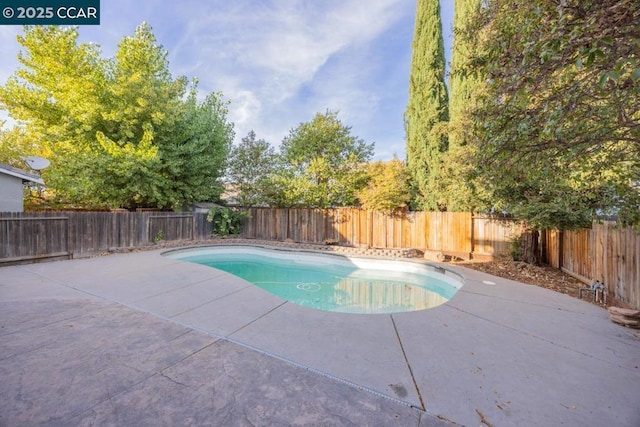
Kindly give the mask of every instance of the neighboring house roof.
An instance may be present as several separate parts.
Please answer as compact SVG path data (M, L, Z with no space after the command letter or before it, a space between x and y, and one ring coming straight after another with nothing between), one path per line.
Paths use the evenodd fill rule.
M21 169L15 168L11 166L4 164L0 164L0 173L16 177L22 179L23 182L28 181L44 185L44 182L40 176L33 174Z

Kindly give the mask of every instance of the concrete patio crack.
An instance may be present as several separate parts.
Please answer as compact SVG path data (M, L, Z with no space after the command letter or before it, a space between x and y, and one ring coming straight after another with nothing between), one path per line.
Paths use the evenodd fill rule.
M392 314L390 318L403 356L408 368L414 386L419 399L422 410L426 412L426 407L417 382L415 377L410 363L407 356L394 319Z

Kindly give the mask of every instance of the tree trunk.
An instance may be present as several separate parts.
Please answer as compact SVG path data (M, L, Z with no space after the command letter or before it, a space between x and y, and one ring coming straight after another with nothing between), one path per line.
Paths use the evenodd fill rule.
M520 237L520 256L522 261L530 264L539 265L541 258L539 240L539 230L527 230L522 233Z

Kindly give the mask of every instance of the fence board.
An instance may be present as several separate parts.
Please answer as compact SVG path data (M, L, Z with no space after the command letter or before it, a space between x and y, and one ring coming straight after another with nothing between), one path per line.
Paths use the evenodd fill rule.
M604 284L610 297L635 308L640 309L640 267L638 259L640 255L640 235L631 228L620 228L613 222L605 222L601 223L593 222L591 229L557 232L547 232L547 262L551 265L582 279L586 283L591 283L597 280Z
M548 265L552 267L557 269L561 268L562 264L562 233L557 230L545 230L545 235L546 243L545 248L546 252L546 256L543 261Z
M137 247L150 244L154 238L162 236L164 240L190 240L206 238L210 235L211 226L206 221L206 214L196 213L167 213L163 212L125 213L101 212L28 212L26 213L0 213L0 262L11 262L15 260L24 260L55 256L101 252L119 248Z
M8 213L1 213L0 218L0 258L23 258L31 256L36 257L41 257L53 254L57 256L69 254L68 229L68 218L59 215L46 217L42 215L34 218L23 219L20 214Z
M473 253L482 256L488 256L507 255L510 253L512 241L522 233L522 224L517 221L501 218L497 218L486 216L473 216Z

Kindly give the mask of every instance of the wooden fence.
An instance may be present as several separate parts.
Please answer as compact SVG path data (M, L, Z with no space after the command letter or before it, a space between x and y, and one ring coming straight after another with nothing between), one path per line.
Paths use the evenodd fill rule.
M491 257L502 254L508 254L513 238L518 235L521 226L519 222L498 219L482 216L474 216L469 213L437 212L406 212L396 215L389 215L374 211L348 208L326 209L295 209L249 208L250 218L243 227L242 237L255 239L278 240L290 240L303 243L323 243L329 241L357 247L384 248L416 248L431 252L438 252L466 259L470 258Z
M415 248L430 252L439 252L464 258L487 258L509 254L513 239L521 234L524 225L520 222L462 213L440 212L407 212L393 216L373 211L347 208L331 209L296 209L248 208L251 218L244 224L241 236L245 238L310 243L332 242L359 247L384 248ZM209 237L211 226L206 220L206 214L149 212L138 213L82 212L51 212L47 213L0 213L0 264L49 257L70 257L79 254L150 245L155 240L201 240ZM606 286L611 297L640 310L640 236L631 229L616 228L614 222L601 223L594 223L591 229L567 232L552 230L541 233L543 261L589 283L598 280Z
M206 214L196 213L138 212L134 213L92 212L30 212L28 213L0 213L0 263L5 263L53 257L71 257L78 254L102 252L120 248L130 248L149 245L158 240L196 240L210 237L211 224L206 222Z
M364 247L383 248L415 248L430 252L439 252L464 258L484 259L509 254L513 240L523 232L525 226L521 222L464 213L440 212L408 212L395 216L386 215L379 212L348 208L332 209L292 209L250 208L251 217L243 228L242 237L283 241L289 239L295 242L320 243L331 240L341 244ZM634 230L616 228L615 223L606 222L602 224L594 223L591 229L568 232L548 230L540 235L540 243L543 262L566 272L589 284L597 279L607 287L610 297L640 310L640 237Z
M606 222L600 223L594 222L592 228L575 231L558 232L554 230L546 232L547 263L551 266L562 270L588 283L598 280L606 286L609 296L640 310L640 235L631 228L620 228L613 222Z

